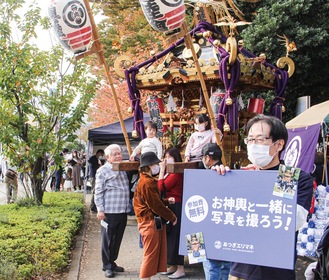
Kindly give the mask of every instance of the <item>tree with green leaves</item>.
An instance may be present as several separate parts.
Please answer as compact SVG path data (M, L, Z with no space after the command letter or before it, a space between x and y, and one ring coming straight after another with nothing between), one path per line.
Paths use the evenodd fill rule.
M284 105L287 111L283 115L285 120L289 120L295 116L295 111L297 98L303 96L311 96L312 105L328 100L328 93L329 81L327 75L329 71L329 53L327 47L329 43L329 27L327 17L329 10L329 5L328 1L320 0L283 0L279 1L275 0L263 0L253 6L239 2L240 7L248 21L252 21L252 25L248 26L241 32L241 36L244 40L246 44L246 48L256 55L265 53L268 62L275 64L277 59L286 55L286 50L285 43L278 36L286 36L290 43L294 42L298 49L288 55L295 62L295 73L289 79L285 95L285 100Z
M40 51L36 45L32 43L36 35L36 27L41 25L45 28L49 28L49 20L40 18L40 9L32 2L22 17L16 12L24 5L24 0L5 0L0 3L0 123L0 142L2 143L3 153L12 166L17 166L19 170L28 176L33 197L38 203L42 203L43 195L50 171L46 177L43 172L47 170L47 160L51 159L56 163L52 168L62 164L63 159L60 154L66 142L73 142L76 137L75 133L84 122L83 118L96 90L97 82L83 61L75 61L73 57L67 58L62 47L57 46L50 51ZM20 39L15 39L18 32ZM13 29L15 25L17 30Z

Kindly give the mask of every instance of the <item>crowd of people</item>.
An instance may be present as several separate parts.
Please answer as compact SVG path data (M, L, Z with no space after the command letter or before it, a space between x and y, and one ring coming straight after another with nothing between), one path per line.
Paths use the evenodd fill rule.
M140 272L140 279L150 279L158 273L165 275L170 279L179 279L187 276L184 266L184 256L179 254L179 248L182 212L183 188L183 173L167 173L167 165L179 162L199 161L199 167L215 172L220 176L230 176L230 167L222 165L222 151L215 142L214 131L210 129L209 118L205 115L199 115L195 121L195 132L191 137L183 160L181 156L181 151L174 147L167 149L162 153L161 143L157 137L157 126L149 121L145 126L147 138L141 142L130 157L130 161L139 161L139 171L113 171L113 163L123 161L121 146L112 143L104 150L97 150L96 154L88 160L75 150L71 153L65 148L62 153L64 166L59 166L54 175L53 190L78 191L82 189L83 183L82 179L87 177L84 170L87 163L89 172L88 176L93 194L91 205L91 210L97 213L97 217L101 222L102 249L101 247L102 268L107 278L115 277L116 273L124 272L124 268L116 264L127 221L127 215L133 212L136 217L143 250L143 256ZM288 132L282 121L272 116L258 115L248 121L246 128L246 139L247 153L250 164L241 168L247 170L278 170L281 163L280 156L288 140ZM295 279L295 271L291 270L220 260L207 259L202 263L206 280L230 280L265 279L269 280L284 279ZM296 219L296 231L307 221L313 193L313 178L301 170L298 182Z
M180 255L178 250L179 246L181 218L182 214L183 174L170 173L166 171L167 164L183 161L180 152L177 148L168 148L160 157L156 142L156 127L148 123L145 128L147 132L147 141L136 150L130 160L139 160L139 180L134 189L133 206L137 221L143 249L143 256L140 272L140 279L149 279L158 273L165 275L170 279L178 279L186 277L184 266L184 256ZM95 201L98 219L105 222L102 227L102 253L103 269L106 277L113 278L117 272L121 272L125 269L116 263L127 219L127 213L131 211L131 205L130 200L132 187L129 172L112 170L112 162L122 161L121 147L113 144L105 149L106 163L97 170L95 178ZM252 163L241 169L254 170L278 170L280 163L280 154L284 149L288 138L288 134L283 122L276 118L262 115L258 115L248 122L246 140L248 159ZM210 280L277 279L295 279L295 270L275 268L249 264L207 259L203 264L206 279ZM196 120L195 127L197 134L195 138L189 145L189 149L185 155L184 161L198 160L200 168L217 171L220 176L229 176L230 167L223 165L221 161L222 153L218 145L214 141L214 132L209 129L209 120L205 115ZM301 172L298 183L296 229L297 231L306 220L311 204L313 189L313 178L308 174Z
M50 186L51 191L69 191L82 192L84 187L84 182L86 178L89 181L88 186L91 192L93 191L95 183L95 174L98 168L103 164L105 160L103 159L104 153L103 149L99 149L94 156L87 160L85 153L74 150L70 151L66 148L64 148L60 155L62 158L62 163L58 165L56 169L52 175ZM54 161L50 161L50 165L54 165Z
M86 160L86 153L75 150L70 151L65 147L60 154L61 158L60 164L56 165L55 169L51 174L51 179L47 191L65 191L69 192L71 191L82 192L86 179L90 180L90 191L93 191L95 180L95 173L98 167L104 163L104 159L99 156L104 156L104 151L100 150L92 157L88 160ZM13 203L17 200L19 183L23 181L24 174L19 172L17 167L9 165L7 161L3 161L0 171L0 179L5 183L6 199L7 204ZM53 170L49 167L55 166L55 160L47 159L46 168L42 169L44 176L46 171L47 170ZM96 163L94 162L96 157Z
M81 154L74 150L70 153L68 149L64 148L60 155L62 159L61 163L57 167L55 171L53 172L50 184L50 189L55 192L62 191L81 191L81 187L84 183L82 181L84 177L85 163L86 165L85 155ZM54 161L50 161L48 165L54 165Z

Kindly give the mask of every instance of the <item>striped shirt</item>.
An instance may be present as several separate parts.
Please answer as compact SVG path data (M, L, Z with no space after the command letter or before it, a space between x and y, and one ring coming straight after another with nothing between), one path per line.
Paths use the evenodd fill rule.
M97 171L96 175L95 192L95 202L98 212L112 213L127 213L131 211L131 206L129 203L130 196L129 181L126 172L122 171L112 171L112 164L106 161L105 165L101 166Z

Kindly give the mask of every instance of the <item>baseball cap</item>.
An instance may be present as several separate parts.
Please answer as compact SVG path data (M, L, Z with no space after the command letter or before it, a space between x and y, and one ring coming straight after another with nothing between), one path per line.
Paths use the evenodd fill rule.
M216 156L220 158L221 158L222 154L222 152L218 145L215 143L207 143L202 149L202 156L206 156L207 155L212 156Z

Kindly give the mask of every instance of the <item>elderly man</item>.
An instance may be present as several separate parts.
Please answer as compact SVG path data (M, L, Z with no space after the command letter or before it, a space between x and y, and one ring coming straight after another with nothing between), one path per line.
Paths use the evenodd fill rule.
M97 170L95 188L95 203L98 211L97 218L102 221L101 233L102 237L102 255L103 271L105 271L105 277L110 278L114 277L114 272L123 272L124 268L117 265L115 262L118 256L121 243L127 222L127 213L131 211L131 206L129 203L130 194L129 181L126 172L120 171L112 171L112 162L122 162L122 157L120 145L112 144L107 147L104 151L106 159L106 163Z
M206 280L227 280L229 275L230 267L230 262L218 260L207 259L207 260L203 262L203 267L205 275ZM203 164L206 169L211 169L220 168L221 164L223 167L221 160L222 152L218 145L214 143L207 143L202 149L202 160Z
M288 134L284 124L278 118L270 116L258 115L250 120L247 125L247 138L244 140L247 145L248 157L252 164L242 169L278 170L280 163L280 154L284 149L288 138ZM292 280L296 278L294 270L283 269L242 263L236 263L232 262L231 265L229 280L242 280L246 279L251 280L277 280L279 279ZM301 172L298 180L297 199L296 227L297 231L303 225L307 218L308 212L310 208L313 190L313 182L311 176L302 171ZM223 165L217 169L220 174L225 173Z

